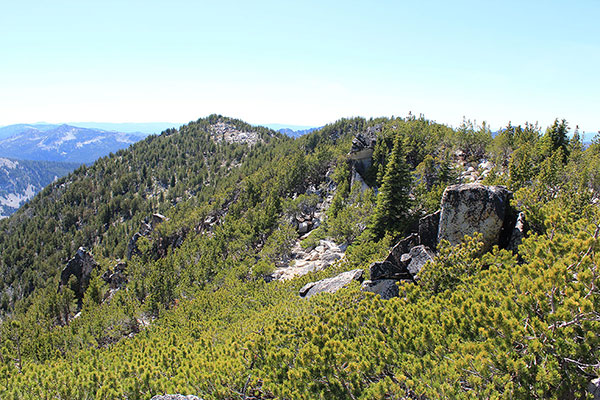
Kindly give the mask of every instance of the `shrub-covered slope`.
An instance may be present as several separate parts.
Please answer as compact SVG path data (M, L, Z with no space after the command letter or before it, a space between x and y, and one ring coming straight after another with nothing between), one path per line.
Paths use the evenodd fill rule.
M493 140L487 127L475 128L467 122L456 130L421 119L342 120L295 140L230 119L213 116L146 140L77 172L50 186L10 219L0 222L3 283L0 363L1 398L146 399L161 393L195 394L206 399L299 398L585 398L588 382L598 376L598 238L600 215L596 206L600 149L596 143L584 150L577 138L568 140L566 123L557 122L543 133L536 126L506 127ZM417 283L402 283L399 296L385 301L352 285L334 294L324 293L302 300L297 292L305 283L381 260L393 244L424 214L437 210L444 187L462 180L505 185L514 191L513 205L523 212L531 230L516 254L496 248L483 256L478 235L453 248L442 243L433 262L426 264ZM287 281L269 281L272 269L287 257L299 235L293 219L318 202L328 205L325 219L301 244L308 247L323 237L348 244L345 259L321 271ZM58 289L61 268L80 246L87 246L97 263L81 300L76 298L78 283L76 276ZM128 282L118 288L107 285L100 275L125 258L132 237L154 212L164 221L138 237L124 271ZM359 178L348 154L354 136L368 133L377 137L370 164ZM236 143L236 138L250 138L250 144Z

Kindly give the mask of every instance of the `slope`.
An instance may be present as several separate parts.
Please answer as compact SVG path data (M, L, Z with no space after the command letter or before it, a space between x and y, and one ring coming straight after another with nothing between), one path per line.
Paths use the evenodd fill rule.
M78 164L68 163L18 160L14 159L0 158L0 218L6 217L12 214L23 204L31 198L44 187L53 181L69 173L79 166Z
M595 172L600 164L600 148L569 143L567 159L531 127L503 131L492 140L488 131L465 126L456 131L423 119L342 120L295 140L216 115L147 140L80 170L43 191L23 209L0 224L3 271L15 277L5 282L3 306L8 312L2 325L0 392L7 398L118 398L145 399L160 393L192 393L207 399L260 398L300 399L317 398L562 398L584 396L589 379L597 376L598 316L597 262L599 214L593 200L599 193ZM402 284L399 297L384 301L351 285L348 289L300 300L297 290L307 282L381 260L395 241L388 232L377 242L366 227L374 207L374 192L363 185L380 186L384 180L392 144L401 140L412 175L410 217L415 219L437 208L444 187L461 179L482 179L474 169L485 158L494 165L482 182L509 185L532 230L516 254L496 249L482 257L477 237L453 248L443 243L433 263L425 265L420 282ZM345 259L324 270L288 281L267 282L276 263L286 256L299 234L294 219L331 195L326 219L301 243L308 248L322 236L349 243ZM97 262L79 305L75 297L77 278L57 290L61 265L85 244ZM354 136L377 138L362 179L348 155ZM104 283L103 272L120 270L128 281L119 287ZM139 232L131 259L123 262L129 242ZM257 140L253 146L235 142L237 138ZM152 213L162 222L153 224Z

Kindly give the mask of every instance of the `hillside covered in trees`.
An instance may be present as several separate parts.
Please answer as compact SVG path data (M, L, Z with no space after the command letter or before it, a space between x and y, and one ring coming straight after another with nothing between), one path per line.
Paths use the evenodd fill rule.
M486 125L475 126L467 120L456 130L420 117L340 120L296 139L238 120L213 115L138 142L52 183L9 218L0 221L0 311L0 397L8 399L146 399L165 393L192 394L204 399L332 399L541 398L574 399L590 397L600 372L600 295L598 284L600 213L600 141L586 147L563 119L544 129L535 125L507 126L494 136ZM491 243L478 231L456 243L445 240L424 246L423 221L430 221L456 183L505 193L506 210L511 210L512 230L522 226L520 241ZM426 260L408 277L395 270L391 297L364 288L407 238L419 236ZM359 269L363 285L352 280L339 290L313 290L323 280Z

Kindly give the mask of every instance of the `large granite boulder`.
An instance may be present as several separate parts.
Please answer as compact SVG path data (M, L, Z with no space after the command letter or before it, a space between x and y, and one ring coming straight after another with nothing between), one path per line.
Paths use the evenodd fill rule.
M315 294L324 292L333 293L346 286L355 280L361 282L363 273L363 269L356 269L350 271L344 272L334 277L325 279L318 281L309 283L302 287L299 292L300 296L305 298L309 298Z
M399 289L397 283L398 281L394 279L382 279L380 280L370 280L364 281L361 287L361 291L368 292L372 292L380 295L383 300L387 300L399 296Z
M73 258L71 258L61 272L60 283L59 289L64 286L67 285L71 276L75 276L77 280L77 284L75 288L73 288L76 298L82 299L90 280L92 271L98 266L93 257L84 247L80 247L77 251Z
M450 186L444 191L441 203L441 212L439 224L438 241L447 240L453 245L460 244L466 234L471 236L476 232L483 234L483 252L488 251L495 245L501 243L501 235L511 214L509 202L512 194L509 190L501 186L486 186L479 184L463 184Z

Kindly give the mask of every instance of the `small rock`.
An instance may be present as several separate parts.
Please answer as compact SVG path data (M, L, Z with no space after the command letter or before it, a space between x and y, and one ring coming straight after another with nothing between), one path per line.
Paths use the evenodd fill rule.
M407 267L408 270L414 279L417 279L418 274L423 267L427 261L432 261L435 255L429 248L423 245L419 245L412 248L409 254L411 259Z
M116 272L111 275L110 276L108 281L111 289L120 289L124 287L128 282L128 280L126 276L121 272Z
M166 394L164 395L155 395L155 396L150 399L152 400L202 400L202 399L194 395L171 394Z
M298 231L300 235L307 233L309 229L309 226L307 222L301 222L298 226Z
M411 261L411 257L410 253L406 253L401 256L401 261L402 265L407 266L410 262Z
M374 281L370 280L364 281L361 287L361 290L375 293L380 295L383 300L387 300L399 296L399 289L397 285L397 281L393 279L384 279L380 280L376 280Z
M328 251L322 255L321 259L324 263L328 263L330 264L342 258L343 257L339 254Z

